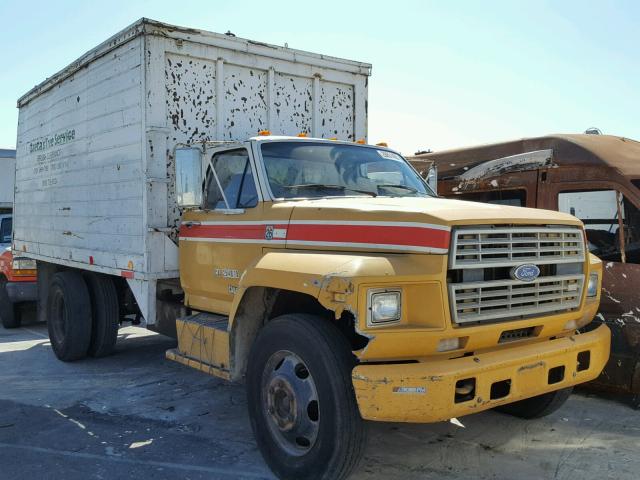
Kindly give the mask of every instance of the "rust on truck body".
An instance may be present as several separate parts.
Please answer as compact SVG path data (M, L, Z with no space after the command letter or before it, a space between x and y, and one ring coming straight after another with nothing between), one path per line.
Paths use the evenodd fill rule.
M420 170L431 164L436 164L439 174L438 193L446 197L506 204L561 211L562 194L599 192L602 196L611 191L610 197L616 200L611 219L584 219L590 247L602 250L595 253L603 259L604 273L601 304L594 324L606 323L612 330L611 358L601 376L591 384L602 388L620 390L632 393L637 400L640 395L640 294L637 286L640 281L638 238L640 231L640 142L626 138L604 135L555 135L419 155L409 159ZM546 161L531 162L519 168L507 160L516 157L542 151L550 152ZM487 164L500 162L504 168L487 168ZM605 228L598 229L596 222L606 220ZM468 175L475 170L478 175Z

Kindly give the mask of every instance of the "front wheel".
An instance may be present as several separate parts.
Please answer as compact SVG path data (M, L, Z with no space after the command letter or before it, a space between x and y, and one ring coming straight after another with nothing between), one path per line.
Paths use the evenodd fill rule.
M269 467L280 479L344 479L354 470L362 456L366 442L366 427L359 413L351 380L351 371L356 363L349 344L337 328L325 319L308 315L297 314L281 316L269 322L259 334L251 350L247 373L247 393L250 418L257 444Z
M501 406L495 408L497 411L521 418L526 419L532 419L544 417L556 411L565 404L572 392L573 387L562 389Z

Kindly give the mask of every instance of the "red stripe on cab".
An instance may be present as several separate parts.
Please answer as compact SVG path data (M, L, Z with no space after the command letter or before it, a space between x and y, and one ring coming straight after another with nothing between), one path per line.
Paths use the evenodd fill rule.
M253 225L249 224L245 225L205 225L186 227L181 228L180 236L194 238L236 239L251 240L265 240L266 225ZM273 227L278 229L282 228L286 229L288 225L280 224L274 224Z
M349 225L290 224L288 227L287 242L304 241L356 243L421 247L447 249L449 244L450 231L432 228L405 226Z
M195 240L199 239L226 240L245 240L271 242L267 237L267 226L286 233L286 238L284 235L272 238L282 241L286 239L287 244L311 242L338 244L368 244L374 246L386 246L400 248L405 247L412 248L448 250L451 232L447 229L433 228L419 224L413 225L348 224L338 223L334 224L294 223L289 224L250 224L217 224L183 226L180 233L182 239Z

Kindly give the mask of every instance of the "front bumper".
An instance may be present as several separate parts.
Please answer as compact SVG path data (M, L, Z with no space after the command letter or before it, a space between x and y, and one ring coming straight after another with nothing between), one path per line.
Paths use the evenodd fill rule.
M6 282L6 288L9 299L12 303L31 302L37 300L37 282Z
M588 333L524 345L503 345L500 349L465 357L404 364L361 364L352 371L352 379L361 415L367 420L425 423L441 421L482 411L493 407L568 387L595 379L603 369L609 357L611 332L603 325ZM456 397L456 382L475 378L475 388L470 395Z

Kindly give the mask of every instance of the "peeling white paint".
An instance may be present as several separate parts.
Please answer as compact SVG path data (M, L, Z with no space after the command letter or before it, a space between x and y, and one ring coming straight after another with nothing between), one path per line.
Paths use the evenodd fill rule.
M467 181L476 180L493 176L508 171L519 171L537 168L550 164L552 157L552 150L540 150L515 155L487 161L471 168L460 176L460 180Z

